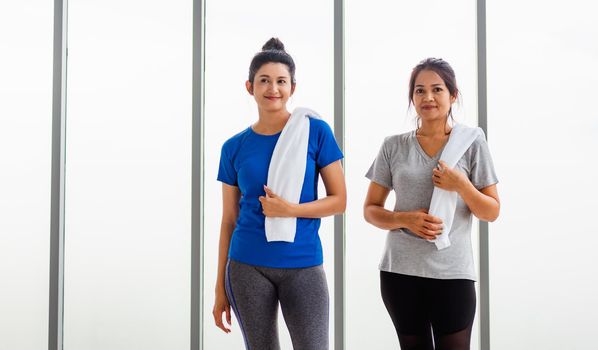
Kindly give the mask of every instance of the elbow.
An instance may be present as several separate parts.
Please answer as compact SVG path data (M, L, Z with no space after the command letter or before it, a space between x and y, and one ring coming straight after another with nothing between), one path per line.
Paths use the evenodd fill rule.
M346 193L345 195L339 196L338 195L338 200L335 209L335 215L337 215L344 214L346 210L346 201L347 203L346 197Z
M339 214L341 214L345 213L346 209L346 196L344 196L343 198L342 196L339 206Z
M486 218L482 219L485 221L490 222L494 222L498 217L498 215L493 215L495 216L490 216Z
M495 210L497 211L489 218L488 222L494 222L499 216L499 210Z
M366 222L373 224L371 220L370 209L368 205L364 205L363 210L363 216Z
M340 211L336 214L340 215L345 213L346 209L346 204L345 204L338 210Z
M490 220L487 221L492 222L493 222L499 217L500 211L500 203L498 200L494 211L492 216L491 216Z
M481 216L480 219L481 220L489 222L494 222L499 216L500 208L496 208L496 209L489 213L485 213L485 215Z
M483 219L488 222L493 222L499 217L500 211L500 201L496 198L494 198L495 201L491 207L491 209L489 213L487 213L486 218Z

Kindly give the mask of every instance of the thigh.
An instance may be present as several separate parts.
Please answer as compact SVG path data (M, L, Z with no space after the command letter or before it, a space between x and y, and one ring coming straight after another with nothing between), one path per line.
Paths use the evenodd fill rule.
M427 312L428 304L423 292L422 278L383 271L380 272L380 283L382 299L396 329L398 335L416 335L425 336L430 335L430 323Z
M426 291L426 295L430 301L430 318L435 338L458 332L470 328L474 321L476 305L476 295L474 282L470 280L458 279L453 280L431 280Z
M235 314L244 337L247 350L280 350L277 327L278 299L276 289L272 282L256 267L233 261L228 261L226 275L226 288L228 299Z
M329 296L326 278L323 265L313 267L296 269L287 269L279 285L279 299L284 318L290 333L294 350L327 350L329 345Z

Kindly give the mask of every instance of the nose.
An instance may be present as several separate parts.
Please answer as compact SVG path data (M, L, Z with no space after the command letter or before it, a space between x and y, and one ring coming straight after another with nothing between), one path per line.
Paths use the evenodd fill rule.
M266 90L270 93L276 93L278 92L278 88L276 83L275 82L271 82L268 85L268 89Z
M435 100L434 99L433 94L430 92L426 92L424 96L424 101L426 102Z

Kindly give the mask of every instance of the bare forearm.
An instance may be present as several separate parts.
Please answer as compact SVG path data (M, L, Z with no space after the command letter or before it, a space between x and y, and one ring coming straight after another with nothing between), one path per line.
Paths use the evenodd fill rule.
M461 189L458 192L470 210L478 219L491 222L495 220L498 217L500 209L500 204L496 199L481 192L473 186L471 182L468 181L463 184Z
M296 204L292 204L291 207L289 216L301 218L320 218L342 213L345 211L346 203L345 197L340 195L329 195L325 197L311 202Z
M406 213L402 212L395 212L391 211L379 206L375 205L369 205L364 208L364 216L367 222L381 229L388 230L398 229L406 227Z

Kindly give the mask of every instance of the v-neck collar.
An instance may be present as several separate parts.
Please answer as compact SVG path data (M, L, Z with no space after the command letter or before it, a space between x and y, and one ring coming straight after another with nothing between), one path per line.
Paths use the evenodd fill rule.
M450 140L451 137L453 133L451 132L445 143L438 151L435 155L431 156L426 153L417 138L417 133L416 135L417 130L413 130L412 132L412 136L414 140L415 146L417 150L420 154L422 157L428 161L435 161L439 159L444 149Z

